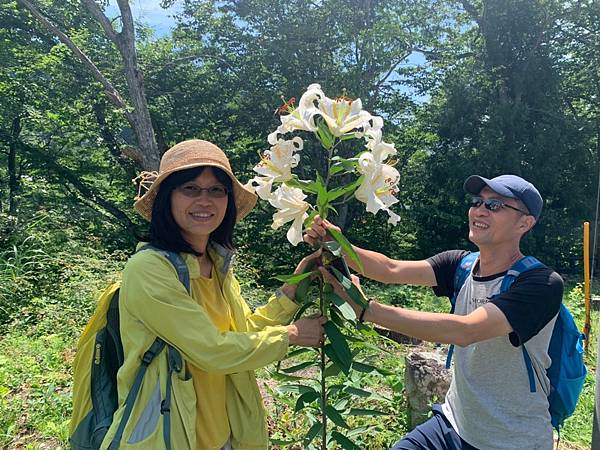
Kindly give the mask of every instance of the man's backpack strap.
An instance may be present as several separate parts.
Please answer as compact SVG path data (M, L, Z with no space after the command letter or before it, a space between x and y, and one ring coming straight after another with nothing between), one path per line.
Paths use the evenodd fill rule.
M451 307L450 314L453 314L455 310L457 298L462 287L470 274L479 255L479 252L470 252L461 259L455 272L453 297L450 299L451 303ZM446 368L450 369L454 348L454 344L450 344L446 361Z
M161 404L161 412L164 421L163 426L163 433L166 450L171 450L171 437L170 414L172 383L172 376L174 372L179 372L183 366L181 354L176 348L168 344L158 336L153 343L143 356L141 365L137 372L136 377L126 399L124 413L114 438L107 450L117 450L120 444L123 432L130 416L148 366L152 361L166 346L168 350L168 355L169 369L165 397ZM137 251L152 250L158 252L169 260L176 270L179 280L185 287L188 293L191 295L190 279L188 267L184 259L179 253L160 249L150 245L146 245Z
M514 263L507 272L502 281L499 294L507 292L520 274L529 270L547 267L533 256L525 256ZM527 372L530 388L530 392L536 392L534 371L530 357L524 345L522 345L522 351Z

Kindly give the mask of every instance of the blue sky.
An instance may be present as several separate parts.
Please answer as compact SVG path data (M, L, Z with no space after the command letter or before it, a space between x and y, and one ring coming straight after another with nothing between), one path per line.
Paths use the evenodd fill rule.
M134 16L134 20L145 23L154 29L157 37L164 36L170 32L175 23L172 16L180 10L181 6L180 2L176 2L173 6L167 9L160 8L160 0L131 0L130 5ZM119 15L119 11L116 0L110 0L106 13L110 19Z
M160 0L130 0L130 4L134 18L137 22L141 22L153 28L155 33L155 37L159 38L169 34L175 23L173 16L179 12L181 8L181 1L175 1L174 5L167 9L160 8ZM425 60L422 54L413 52L402 65L408 66L424 64ZM105 12L110 19L119 15L119 11L116 0L111 0ZM428 97L419 96L406 87L402 87L403 91L410 94L416 101L426 101Z

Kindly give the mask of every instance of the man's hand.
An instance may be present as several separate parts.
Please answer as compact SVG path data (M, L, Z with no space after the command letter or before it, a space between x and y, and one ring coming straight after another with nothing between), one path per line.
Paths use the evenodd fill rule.
M319 242L324 242L332 239L330 236L327 236L327 229L333 229L341 232L340 228L334 225L328 221L323 219L318 215L314 218L310 227L305 230L304 241L311 245L314 245Z
M325 267L321 266L319 270L323 276L324 280L328 283L331 284L336 294L337 295L348 303L352 308L357 316L358 317L362 312L362 307L356 304L350 297L346 292L343 286L339 282L335 276L328 271ZM362 292L360 284L360 280L358 276L352 274L350 275L352 283Z

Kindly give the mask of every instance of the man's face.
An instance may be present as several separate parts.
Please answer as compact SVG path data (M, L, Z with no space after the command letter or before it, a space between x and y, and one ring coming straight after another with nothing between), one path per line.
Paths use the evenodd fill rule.
M494 211L488 210L483 203L477 207L471 207L468 214L469 220L469 239L475 244L479 246L484 245L511 245L518 244L523 234L529 230L535 222L535 219L531 216L510 208L504 207ZM479 195L483 200L492 199L496 199L509 206L519 209L525 209L514 199L502 196L485 186Z

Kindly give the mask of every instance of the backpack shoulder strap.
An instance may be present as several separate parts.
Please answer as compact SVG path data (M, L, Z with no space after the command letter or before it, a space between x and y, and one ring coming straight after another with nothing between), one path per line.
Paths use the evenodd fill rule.
M470 252L464 256L459 263L456 269L454 277L454 288L453 297L451 298L451 302L452 306L451 313L455 312L454 311L456 300L461 289L472 270L476 261L479 256L479 252Z
M532 256L525 256L514 263L507 272L502 281L500 289L500 294L508 291L518 276L522 273L530 270L547 267L536 258Z
M525 256L514 263L503 278L500 289L500 294L508 291L518 276L524 272L535 269L547 267L533 256ZM524 345L521 345L525 365L527 370L530 392L536 392L534 372L531 359Z
M476 261L479 256L479 252L468 252L461 260L455 271L454 280L454 290L452 298L450 299L451 303L451 307L450 314L453 314L455 310L456 302L458 295L468 277L472 271ZM446 368L450 369L454 348L454 344L450 344L446 361Z
M176 270L178 277L180 281L185 287L189 294L191 293L190 288L190 281L189 270L185 261L181 254L177 252L164 250L153 246L149 244L140 248L137 252L148 250L152 250L160 254L165 257L169 260Z

